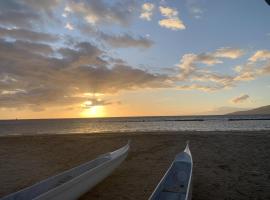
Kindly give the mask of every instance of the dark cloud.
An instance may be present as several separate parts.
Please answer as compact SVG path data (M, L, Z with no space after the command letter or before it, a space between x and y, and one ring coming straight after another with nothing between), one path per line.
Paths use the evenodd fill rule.
M121 90L128 90L144 88L170 87L169 77L165 75L155 74L139 69L134 68L122 62L117 61L117 59L103 59L104 55L108 56L105 52L92 44L87 42L78 43L70 48L63 48L54 52L52 48L48 45L43 44L18 41L10 42L11 41L0 40L0 101L0 107L28 107L34 110L38 110L48 106L68 106L82 103L88 99L87 96L83 96L84 93L101 93L105 94L117 92Z
M119 48L124 47L135 47L148 48L152 46L154 42L149 39L145 37L140 37L136 38L128 34L118 35L113 35L102 33L100 35L102 39L112 46L115 47Z
M23 40L32 41L36 41L53 42L58 40L59 38L59 36L50 34L33 31L25 29L8 29L1 27L0 28L0 37L6 37Z
M127 33L123 34L114 35L106 33L100 30L104 25L108 26L114 24L124 26L130 25L137 6L134 0L117 1L112 3L109 3L101 0L92 0L88 1L84 0L65 0L67 1L55 0L42 1L36 0L8 0L10 1L0 0L0 26L0 37L6 37L23 40L32 41L54 42L59 39L59 36L35 31L34 29L38 30L41 26L47 26L49 21L50 25L57 23L61 24L64 28L64 22L55 15L56 9L61 5L66 7L65 12L69 12L78 22L74 24L82 33L95 38L99 41L103 41L105 43L117 48L133 47L150 48L154 42L147 38L140 36L137 37Z
M144 48L148 48L152 46L154 42L148 38L140 36L137 37L127 33L114 35L115 34L109 34L102 31L100 29L104 25L118 25L125 26L129 25L137 8L135 1L131 0L121 1L117 1L109 5L103 1L97 0L91 0L89 1L82 0L78 1L69 1L68 6L69 14L78 18L81 22L75 25L81 32L83 34L97 38L97 40L102 41L111 46L116 48L137 47Z
M18 40L14 43L17 51L22 52L31 52L35 54L48 55L49 55L53 54L53 50L51 46L46 44L39 43L35 43L24 41Z
M12 0L7 1L5 0L0 0L0 22L2 25L13 26L26 27L24 26L30 27L33 21L34 20L39 19L39 14L30 9L28 6L23 4L23 2Z
M102 41L111 46L117 48L135 47L144 48L150 48L154 43L153 41L148 38L140 36L134 36L128 33L120 34L117 35L105 33L98 29L88 25L89 24L84 24L82 25L78 25L78 28L81 32L83 34L96 37L99 41Z
M239 96L232 99L231 102L236 104L245 102L246 101L251 98L250 97L250 96L246 94L243 94Z
M58 0L48 0L44 1L38 0L0 0L0 23L3 25L7 26L11 26L22 27L22 28L27 27L31 27L38 22L39 24L44 22L47 16L48 17L53 17L53 9L61 2ZM54 18L55 20L56 22L56 18Z
M107 100L102 100L94 97L92 98L88 98L86 102L83 107L84 109L88 109L95 106L102 106L109 105L114 103L116 102L112 102Z

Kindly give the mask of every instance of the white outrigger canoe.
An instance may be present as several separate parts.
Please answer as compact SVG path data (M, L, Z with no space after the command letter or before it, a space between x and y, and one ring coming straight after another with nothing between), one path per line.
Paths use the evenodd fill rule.
M112 152L107 153L102 155L93 160L49 178L31 186L2 198L0 200L73 200L78 199L82 195L88 191L93 187L100 182L110 174L111 174L114 169L118 167L127 156L129 149L129 143L121 148Z
M185 150L177 155L176 156L173 162L162 179L161 180L152 194L149 199L150 200L190 200L191 198L191 193L192 171L193 165L192 156L189 147L188 142L185 149Z

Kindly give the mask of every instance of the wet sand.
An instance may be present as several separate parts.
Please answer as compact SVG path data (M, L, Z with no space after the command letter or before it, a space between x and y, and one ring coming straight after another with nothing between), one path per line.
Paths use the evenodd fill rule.
M132 140L130 153L126 160L111 175L85 195L80 200L108 199L113 200L129 199L138 200L148 198L178 152L183 150L186 140L190 140L190 146L193 156L194 163L193 182L193 200L223 200L236 199L241 200L270 199L270 132L250 132L246 133L236 132L191 132L181 133L169 132L165 133L125 134L54 135L32 136L10 136L0 137L0 197L23 188L43 179L92 159L98 155L115 149L125 144L128 139Z

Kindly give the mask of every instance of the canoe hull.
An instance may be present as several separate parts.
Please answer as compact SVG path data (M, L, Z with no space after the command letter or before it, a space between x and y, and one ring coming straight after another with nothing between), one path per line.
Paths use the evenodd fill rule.
M163 177L150 197L149 200L190 200L191 198L191 194L192 172L193 164L192 157L188 145L187 146L185 150L185 151L177 155L169 168Z
M0 199L1 200L73 200L77 199L88 191L105 178L111 174L114 169L115 169L124 161L128 154L129 148L129 143L121 148L115 151L104 154L93 160L49 178L29 187L22 190L9 195Z
M109 162L104 165L103 166L83 175L79 180L75 180L67 184L62 187L34 199L35 200L58 200L62 199L69 200L73 200L77 199L81 196L86 193L96 185L106 178L109 175L119 166L126 157L127 155L120 157L116 159L113 163ZM88 178L91 177L91 179Z

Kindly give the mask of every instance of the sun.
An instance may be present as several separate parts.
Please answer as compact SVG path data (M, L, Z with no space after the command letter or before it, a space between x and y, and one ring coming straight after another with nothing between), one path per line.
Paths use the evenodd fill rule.
M93 101L89 100L87 101L86 101L81 105L83 109L81 113L80 114L82 117L91 118L105 117L106 113L105 112L105 107L102 105L94 105Z
M82 114L83 117L93 117L91 118L98 117L104 117L105 115L105 111L104 106L99 105L97 106L91 106L84 109L81 114Z

